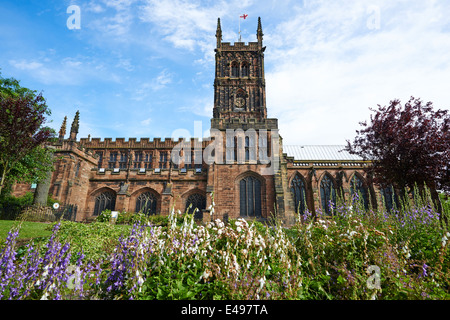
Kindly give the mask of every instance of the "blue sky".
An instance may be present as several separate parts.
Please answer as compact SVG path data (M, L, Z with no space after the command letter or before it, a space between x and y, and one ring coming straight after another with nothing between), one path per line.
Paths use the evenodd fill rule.
M268 115L279 119L280 132L285 144L345 144L346 139L352 140L360 122L369 118L369 107L384 105L397 98L406 101L411 95L434 103L435 109L450 109L450 36L450 1L389 1L385 0L359 1L342 0L334 1L273 1L231 0L227 1L139 0L122 0L42 1L1 1L0 6L0 68L3 77L15 77L26 87L42 91L52 112L50 126L58 130L66 114L70 126L76 110L80 110L80 137L157 137L172 137L176 131L194 135L194 122L201 122L203 132L209 130L212 113L215 34L217 18L221 18L223 41L234 42L238 39L239 16L245 13L249 17L241 22L242 42L256 41L257 16L262 18L265 52L266 90ZM80 29L68 29L67 22L73 12L66 13L70 4L80 7Z

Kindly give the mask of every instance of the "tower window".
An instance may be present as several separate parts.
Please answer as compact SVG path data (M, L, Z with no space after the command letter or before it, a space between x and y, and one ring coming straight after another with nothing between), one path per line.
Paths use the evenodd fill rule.
M240 193L240 216L247 217L261 217L261 183L256 177L248 176L240 181L239 189Z
M233 61L231 65L231 77L239 77L239 66L237 62L235 61Z
M242 71L242 77L246 77L249 76L249 63L245 61L245 62L242 63L242 68L241 73Z

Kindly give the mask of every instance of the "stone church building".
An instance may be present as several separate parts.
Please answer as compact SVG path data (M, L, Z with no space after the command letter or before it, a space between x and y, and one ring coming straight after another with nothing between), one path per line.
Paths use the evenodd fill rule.
M263 34L260 18L257 25L256 42L222 42L221 24L218 18L216 35L217 41L215 52L214 104L211 121L211 137L207 139L174 140L170 139L124 138L78 138L79 116L78 110L72 123L69 134L66 139L66 117L61 127L55 153L54 169L48 183L49 193L62 204L74 204L78 207L77 220L81 221L97 216L105 209L167 215L173 209L182 211L200 209L194 213L198 219L254 218L263 220L275 214L283 222L288 225L307 210L312 213L319 211L330 213L329 201L335 202L338 195L348 199L356 190L363 196L366 206L380 206L380 192L374 188L363 170L369 163L343 150L344 145L284 145L278 133L278 119L267 118ZM30 185L15 185L15 196L30 191ZM214 213L209 211L214 201Z

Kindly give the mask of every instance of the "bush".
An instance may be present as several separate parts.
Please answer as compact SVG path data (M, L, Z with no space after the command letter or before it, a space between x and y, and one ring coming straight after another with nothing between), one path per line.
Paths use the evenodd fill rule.
M112 252L119 240L120 236L128 233L130 227L122 226L115 226L110 224L98 222L94 222L90 224L86 224L69 221L61 221L59 230L58 237L61 242L70 242L72 251L77 252L83 252L87 259L97 261L108 257ZM55 224L49 225L48 229L53 228Z

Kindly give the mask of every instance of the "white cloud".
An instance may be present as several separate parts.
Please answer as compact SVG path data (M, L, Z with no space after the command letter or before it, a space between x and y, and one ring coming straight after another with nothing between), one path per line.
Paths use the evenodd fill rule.
M31 61L21 60L20 61L14 60L10 60L9 63L14 67L21 70L27 70L27 71L31 70L35 70L40 68L44 65L43 64L35 61Z
M267 107L270 116L279 118L280 131L286 144L344 144L346 139L353 140L359 122L369 118L369 107L388 104L390 100L398 98L404 101L413 95L428 101L433 101L436 108L449 108L450 102L449 80L450 66L447 55L450 49L449 33L444 28L446 22L441 13L448 11L449 5L442 2L391 3L387 1L363 2L346 1L332 2L318 1L297 10L295 16L267 33L266 46ZM366 10L371 5L378 5L380 14L380 29L367 29L367 23L374 11Z
M9 60L9 64L16 69L22 71L27 71L26 74L46 85L81 85L90 80L95 79L105 81L121 82L121 80L118 76L112 73L100 63L89 57L71 58L73 57L58 58L45 56L40 58L40 61L23 59L17 60L13 59Z
M143 119L145 120L140 121L141 125L148 126L152 120L151 118L146 118L148 119Z
M170 85L173 81L174 74L168 71L167 69L163 69L159 74L150 81L142 83L136 88L132 89L133 96L130 98L136 101L142 101L147 98L150 94L152 92L158 91L163 89Z

